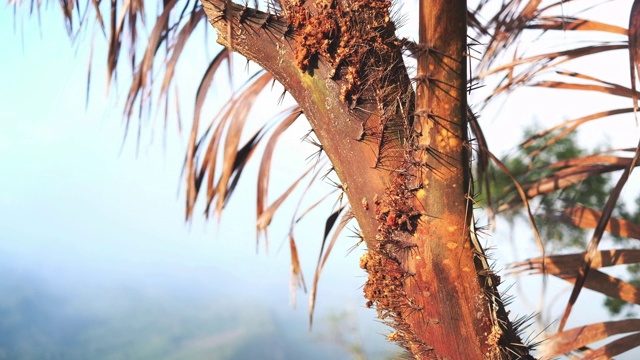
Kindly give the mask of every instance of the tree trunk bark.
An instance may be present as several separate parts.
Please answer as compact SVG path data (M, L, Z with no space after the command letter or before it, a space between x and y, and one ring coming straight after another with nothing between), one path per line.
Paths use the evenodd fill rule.
M417 52L418 68L416 91L416 115L414 128L417 133L413 158L422 166L414 170L421 180L415 198L425 213L415 234L419 254L408 259L407 266L415 275L407 285L407 297L412 298L421 311L413 313L406 319L418 339L410 347L413 354L430 353L439 358L462 359L482 359L493 351L489 339L493 332L487 311L487 300L478 280L473 248L470 240L471 202L469 198L471 175L466 115L466 0L420 0L419 44ZM424 352L427 346L433 350Z
M361 266L370 274L364 289L368 306L377 308L379 317L395 329L387 337L401 344L416 358L461 359L494 359L527 357L527 348L508 345L519 341L509 322L497 292L497 277L491 273L478 242L470 233L472 204L468 196L471 182L466 117L466 2L459 0L420 0L420 42L417 47L418 69L415 94L402 59L404 41L395 38L395 27L389 16L390 2L382 0L285 1L280 16L270 15L223 0L202 0L206 13L219 35L218 41L261 65L283 84L301 106L340 178L369 250L361 259Z

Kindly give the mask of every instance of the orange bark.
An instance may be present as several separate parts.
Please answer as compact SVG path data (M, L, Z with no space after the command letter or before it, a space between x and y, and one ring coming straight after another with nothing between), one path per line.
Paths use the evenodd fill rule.
M505 333L510 327L495 290L496 282L469 236L470 204L467 196L470 178L467 136L465 87L466 3L460 0L421 1L421 40L416 94L412 89L402 58L403 42L394 36L395 28L388 15L389 0L331 1L288 1L283 4L282 17L274 18L222 0L202 0L207 14L218 31L220 42L261 65L278 79L299 103L339 176L366 241L369 251L361 258L361 266L370 273L364 288L368 306L376 307L379 316L395 329L387 338L403 345L417 358L461 359L510 358L502 345L518 339ZM322 28L331 24L339 25L339 31ZM505 326L498 326L498 320L505 321Z

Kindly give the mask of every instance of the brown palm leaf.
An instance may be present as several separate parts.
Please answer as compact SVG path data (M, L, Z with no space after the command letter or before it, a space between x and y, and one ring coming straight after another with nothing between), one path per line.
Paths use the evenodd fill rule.
M638 97L636 91L636 80L639 73L640 75L640 45L639 41L640 31L640 1L634 0L631 11L630 16L628 32L629 52L631 86L633 95L633 105L634 111L637 111L637 105Z
M540 16L540 17L533 19L525 26L528 29L556 30L565 31L599 31L612 33L614 34L627 35L627 28L592 20L566 16L561 17L557 16Z
M636 319L629 319L617 321L596 323L567 330L556 334L547 339L540 348L540 355L546 358L553 358L582 348L590 344L607 338L614 335L626 333L633 333L633 334L615 341L609 343L594 351L589 351L587 356L582 359L599 359L610 358L637 346L640 345L640 320Z
M539 180L534 183L525 185L527 198L532 198L541 195L547 194L576 184L590 177L624 169L632 164L633 158L613 156L590 155L579 158L575 158L561 161L547 165L544 169L553 170L553 173Z
M552 136L541 146L530 153L528 156L535 157L555 143L577 130L579 126L580 126L591 121L608 118L610 116L620 115L633 112L634 108L622 108L599 112L573 119L564 121L558 124L533 135L520 144L520 148L525 148L530 146L539 139L557 132Z
M602 216L602 212L582 206L575 206L570 208L565 209L564 213L559 217L559 221L565 222L577 227L585 229L595 229L599 220ZM636 224L626 220L618 218L610 218L605 230L613 235L626 238L631 238L640 240L640 224Z
M325 232L324 234L316 268L311 293L309 299L309 326L311 327L313 323L313 318L318 290L318 284L322 270L337 240L349 221L353 218L353 214L349 210L347 206L343 206L335 211L327 218L325 226ZM333 229L333 234L327 247L325 248L326 240ZM336 221L340 215L342 214L340 221L338 221L336 227Z
M587 277L590 269L592 260L594 256L613 211L616 203L621 192L628 179L631 172L638 163L640 156L640 144L639 142L634 156L628 166L624 168L623 172L608 200L595 228L594 233L588 245L587 251L585 254L583 263L578 273L573 290L564 313L561 319L559 327L559 331L563 330L564 326L581 290L582 286L586 286ZM628 290L638 292L638 289L630 285L633 289ZM601 280L604 282L607 280Z
M268 226L276 210L286 197L281 197L274 203L275 207L273 205L268 207L268 210L265 214L265 205L268 199L268 194L271 164L273 159L273 154L278 140L280 136L302 113L298 106L285 110L286 116L274 131L271 136L265 147L258 175L257 192L256 212L258 236L262 233L266 236ZM294 189L290 187L285 193L287 195ZM302 177L295 182L296 185Z
M632 10L629 31L629 45L615 40L575 47L565 46L565 49L533 55L521 56L514 50L514 60L501 64L493 65L497 58L497 54L506 49L526 30L562 30L566 32L591 30L616 36L628 33L623 27L573 17L542 15L553 6L559 6L561 1L544 7L540 1L518 2L506 2L491 22L495 27L490 31L486 27L482 33L492 33L487 56L480 65L479 80L498 75L502 76L488 98L492 100L496 95L510 92L524 85L550 89L585 90L626 97L633 100L635 110L638 95L635 89L635 70L631 74L632 86L629 87L573 71L556 70L559 65L570 66L577 59L590 58L597 54L630 48L631 64L637 63L635 55L638 48L635 38L637 29L637 0ZM630 159L614 156L591 155L549 165L545 177L523 184L527 199L545 195L573 185L593 175L619 170L623 170L622 176L618 182L596 224L591 224L595 230L586 253L579 255L585 258L578 264L574 262L567 264L566 272L555 274L576 283L560 325L560 332L583 285L613 296L623 297L628 301L636 302L637 288L596 270L590 270L603 232L616 227L608 224L614 207L632 169L636 167L640 145L633 150L635 154ZM548 140L544 146L531 155L535 157L561 138L588 121L630 112L630 109L611 109L578 118L570 122L564 122L538 134L544 136L564 126L564 131ZM545 257L543 252L543 257L539 258L540 271L553 274L552 267L556 266L557 259L552 255ZM563 220L576 226L587 227L587 218L577 219L571 217ZM551 80L544 77L550 75L556 76Z
M209 180L207 184L207 210L215 199L218 199L214 208L215 213L219 215L230 194L232 177L238 169L242 168L252 153L255 146L251 146L251 151L239 152L238 147L243 127L249 113L250 107L245 106L245 102L252 103L264 88L271 82L272 76L265 72L257 77L256 81L249 83L248 87L232 100L223 112L218 115L211 124L217 123L217 127L210 141L211 145L202 165L202 170L198 173L194 172L195 163L200 142L196 145L196 139L198 131L198 113L194 120L187 157L186 171L187 175L187 217L191 216L204 174L209 171ZM222 156L223 163L218 181L214 183L218 144L222 144L221 137L226 134Z

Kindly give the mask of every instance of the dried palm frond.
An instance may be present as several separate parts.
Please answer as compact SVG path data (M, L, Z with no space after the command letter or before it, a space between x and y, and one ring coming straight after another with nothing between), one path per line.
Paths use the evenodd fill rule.
M277 208L291 192L295 186L290 187L280 198L265 210L265 205L267 201L269 185L271 165L276 144L279 138L284 132L303 112L296 106L284 112L289 114L284 118L272 134L265 147L258 175L256 211L257 225L258 234L262 233L266 236L268 226ZM303 178L301 177L293 184L296 184Z
M488 44L485 56L479 64L476 81L493 78L495 86L485 99L490 102L499 95L507 94L525 86L566 91L588 91L628 98L634 107L606 109L560 123L537 133L523 143L523 149L540 139L545 143L527 154L532 159L545 153L556 143L587 122L635 112L637 108L636 73L638 44L637 39L640 10L639 2L635 0L631 10L628 30L621 26L575 16L557 15L549 12L562 6L566 1L549 2L533 1L506 1L495 11L486 25L482 24L480 13L474 14L474 27L477 33L474 37ZM637 224L611 218L620 194L634 168L638 165L640 142L632 151L632 157L605 155L606 151L554 162L530 170L534 177L518 186L512 186L513 200L502 204L502 212L519 206L517 192L525 192L527 200L542 197L572 187L593 176L618 171L623 171L601 212L577 205L561 214L557 219L572 226L595 229L586 252L565 257L547 255L535 260L537 272L558 276L575 284L559 326L560 337L572 307L584 286L614 297L623 298L627 301L637 303L638 289L633 285L595 270L599 245L604 231L609 231L618 236L636 238ZM631 87L578 71L559 69L560 65L569 69L580 59L595 59L597 55L625 49L629 50ZM558 50L534 52L535 50L517 48L518 39L528 33L540 40L547 32L559 30L565 33ZM593 352L588 358L595 358L599 354L613 355L627 349L633 336L617 344L611 343L601 350ZM587 31L606 36L611 40L591 40L584 35ZM575 343L562 351L545 354L555 356L586 345ZM635 262L628 255L636 250L628 249L621 252L627 264ZM499 63L505 54L512 54L512 60ZM480 1L480 11L489 1ZM514 267L525 266L525 263L516 263ZM562 272L557 268L560 263L564 266ZM628 35L628 42L619 37ZM575 45L566 39L576 39Z
M581 206L575 206L570 208L565 209L565 211L559 218L559 220L584 229L595 229L599 220L603 214L599 211ZM605 231L613 235L620 237L637 239L640 240L640 224L635 223L619 218L610 218L606 226Z
M610 358L640 345L640 320L636 319L623 320L607 322L601 322L571 329L556 334L547 339L540 347L540 354L545 358L551 358L575 351L580 352L588 356L581 359L593 359ZM590 350L584 349L585 346L607 338L611 336L624 333L633 333L617 340L611 342L595 350Z
M327 260L337 240L339 235L353 217L347 206L343 206L335 211L326 219L325 230L316 268L311 293L309 299L309 325L313 325L313 317L317 295L319 278ZM325 248L326 240L333 229L333 234L327 247ZM342 214L341 218L336 227L336 221L340 215Z

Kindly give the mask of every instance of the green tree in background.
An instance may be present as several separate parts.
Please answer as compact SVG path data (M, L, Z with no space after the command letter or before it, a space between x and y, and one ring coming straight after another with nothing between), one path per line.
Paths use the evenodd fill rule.
M625 282L598 269L616 265L629 265L633 275L640 257L634 241L640 239L637 211L627 210L618 200L640 153L639 145L618 149L584 150L575 145L574 132L582 125L616 116L632 120L637 99L634 64L637 58L638 6L628 2L629 28L579 16L591 6L608 7L610 2L491 0L419 0L414 37L398 36L398 19L389 0L289 0L237 4L227 0L169 0L157 3L140 1L62 1L65 26L73 37L91 25L101 29L107 41L106 73L110 80L130 65L132 76L124 111L126 120L145 115L159 95L168 113L177 108L169 101L179 64L189 63L182 50L199 27L214 27L220 47L206 42L205 47L217 50L204 74L180 74L199 78L185 162L187 220L194 215L199 198L206 214L223 212L250 158L262 151L257 183L257 231L264 234L275 212L303 178L321 179L328 170L320 165L309 168L276 201L268 202L269 172L276 143L291 124L305 118L312 128L308 139L317 146L318 165L327 163L338 179L339 204L324 224L324 236L310 297L310 314L314 306L319 275L336 238L352 217L358 223L358 235L367 248L359 263L369 276L363 288L367 306L376 308L379 317L393 329L387 336L417 359L512 359L556 356L573 352L588 359L607 358L640 345L640 320L628 319L565 329L566 321L584 286L608 296L610 309L621 309L623 303L640 304L636 278ZM575 284L558 327L536 352L519 336L525 319L509 319L499 282L480 243L474 213L474 205L481 204L493 215L527 219L542 256L512 265L511 271L552 275ZM501 160L492 153L482 131L483 109L498 99L506 99L527 86L550 92L597 93L603 100L611 95L625 98L628 104L560 122L546 130L529 132L517 155ZM278 81L297 103L241 142L246 121L264 89ZM234 52L261 66L215 115L203 112L211 87L233 69ZM631 68L629 87L582 72L579 65L610 53L625 53L614 67ZM292 276L303 285L295 238L290 236ZM612 250L599 249L604 232L629 240ZM467 105L467 94L483 85L487 96ZM526 122L526 113L547 104L535 97L518 121ZM588 345L621 333L632 333L592 349Z

